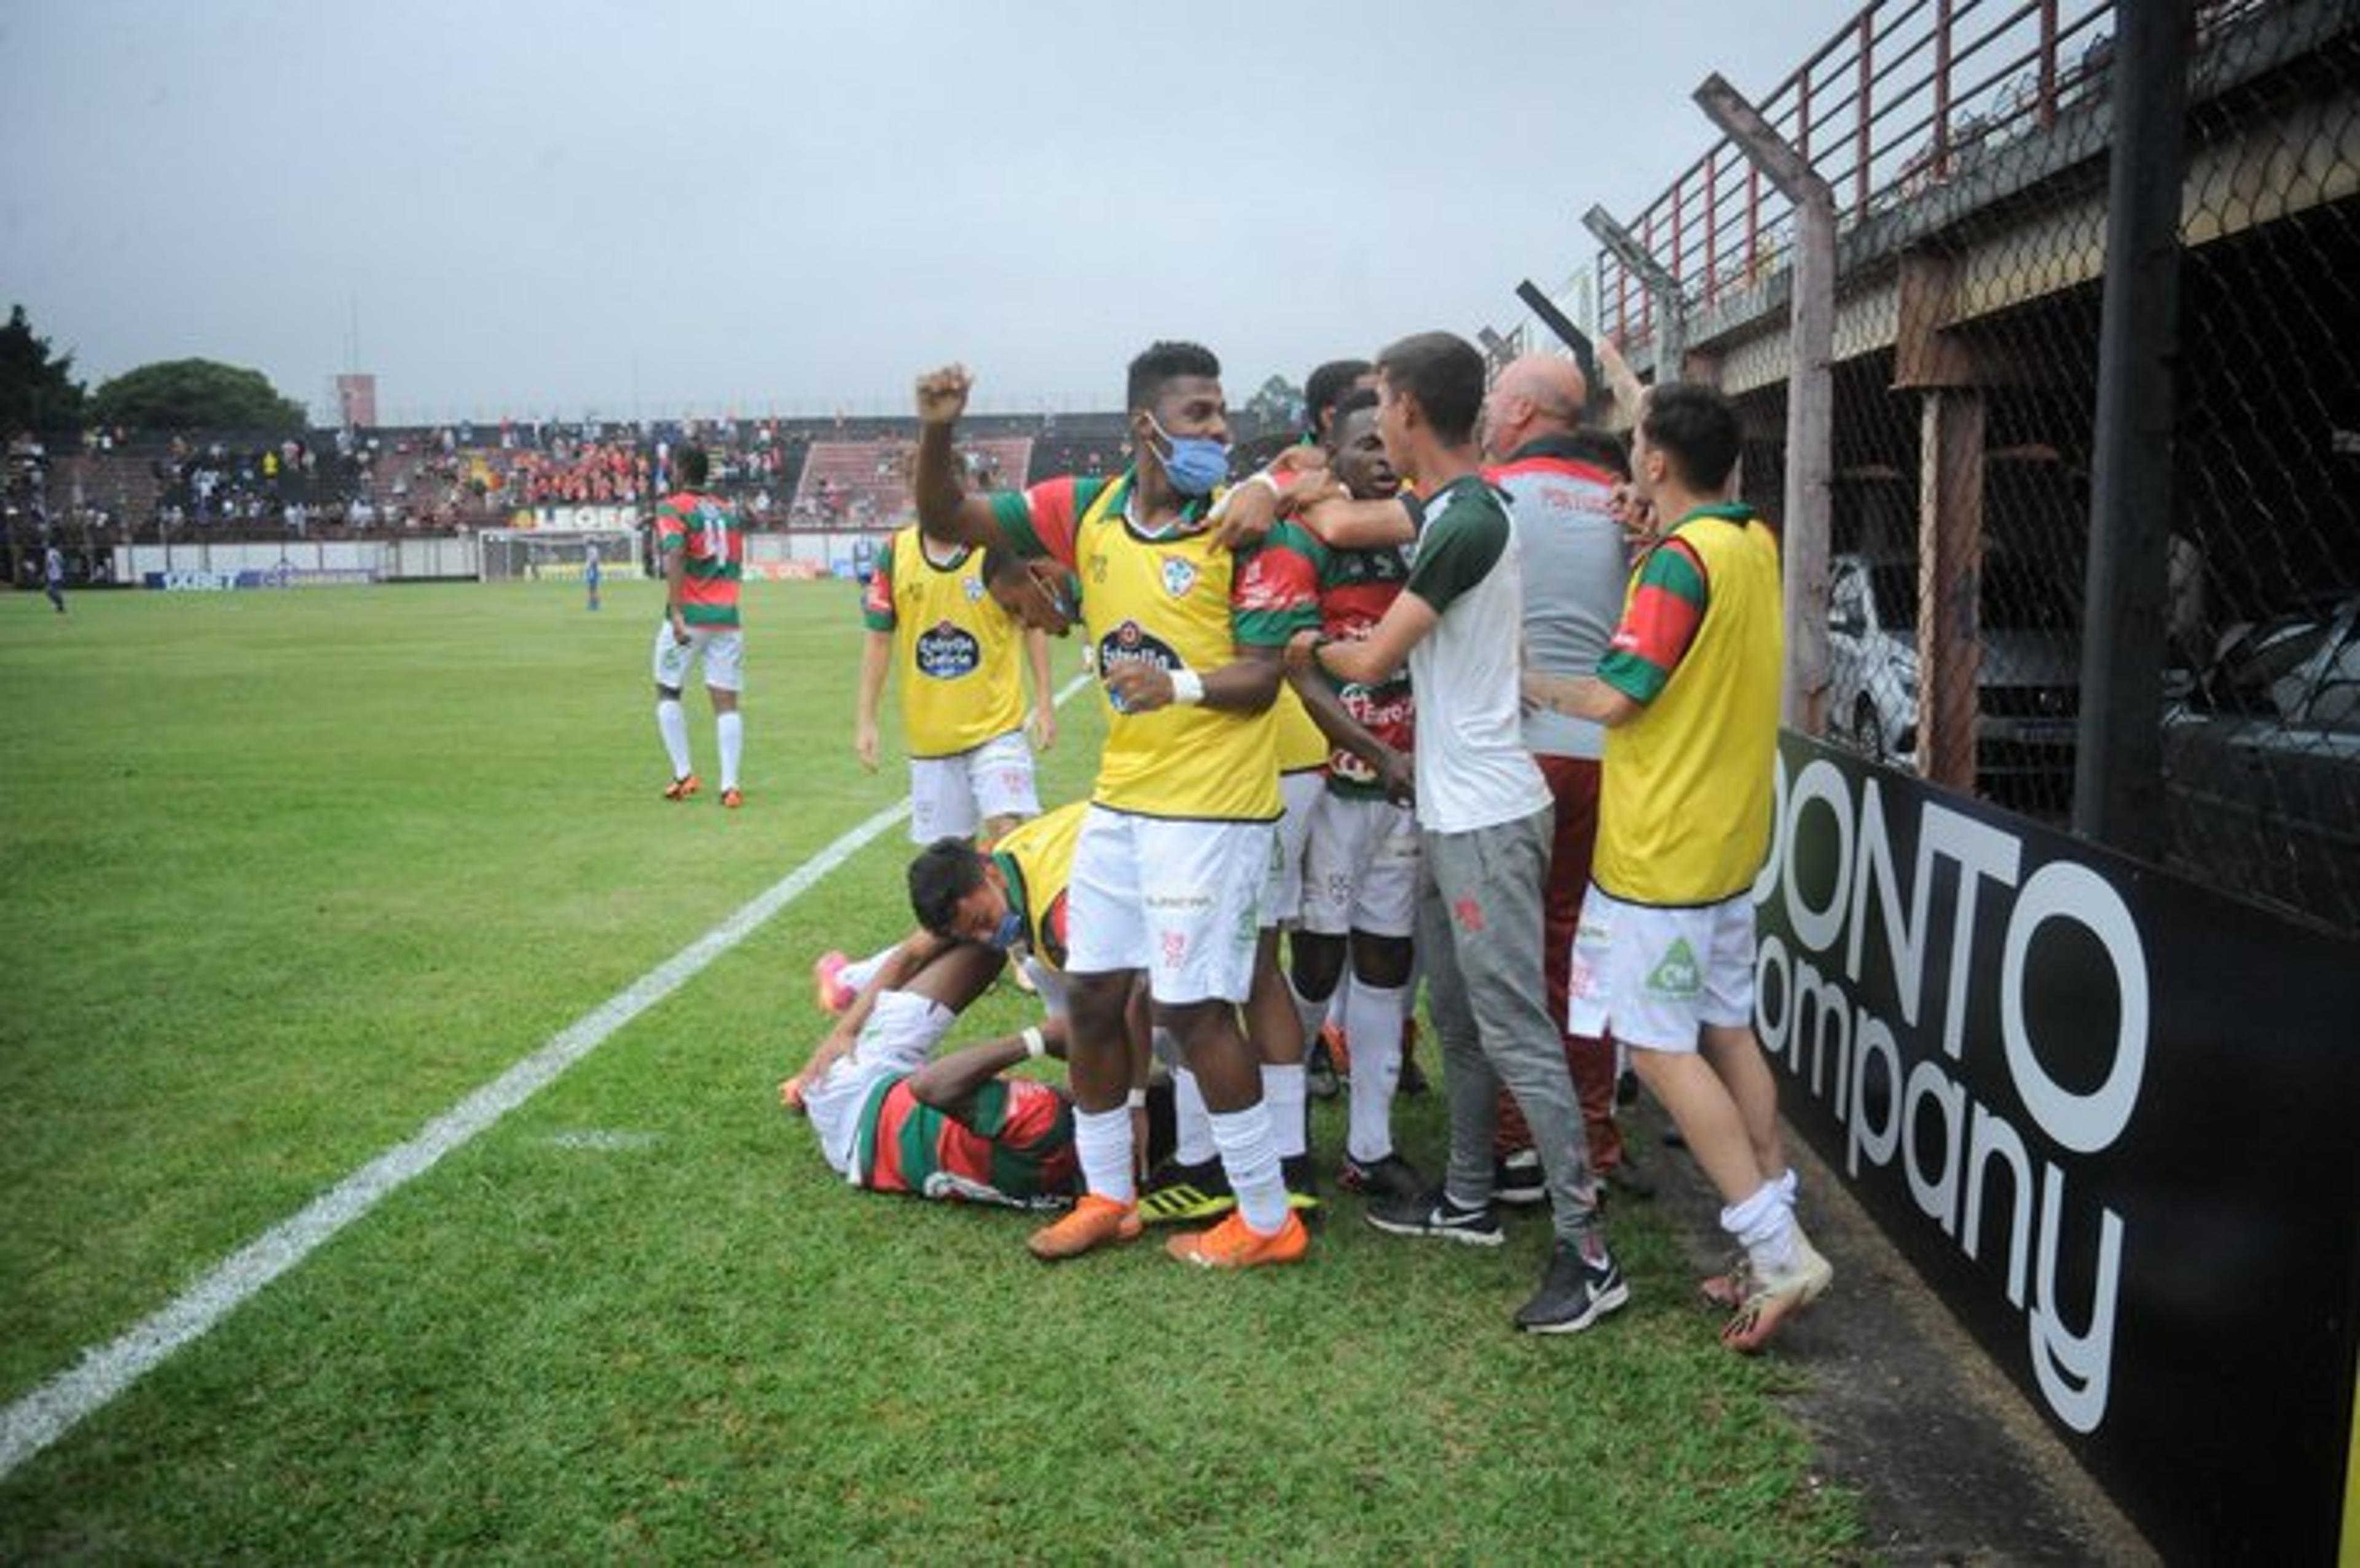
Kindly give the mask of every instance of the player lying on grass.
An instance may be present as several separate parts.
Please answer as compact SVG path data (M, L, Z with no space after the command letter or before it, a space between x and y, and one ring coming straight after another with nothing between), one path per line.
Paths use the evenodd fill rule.
M989 988L1008 956L991 944L921 931L895 948L799 1073L780 1085L782 1105L808 1116L825 1160L852 1185L873 1191L1032 1208L1065 1206L1079 1191L1071 1098L1062 1087L1011 1073L1032 1057L1065 1055L1066 1026L1061 1008L1018 1034L929 1058L959 1014ZM1143 1145L1170 1125L1168 1084L1138 1095Z

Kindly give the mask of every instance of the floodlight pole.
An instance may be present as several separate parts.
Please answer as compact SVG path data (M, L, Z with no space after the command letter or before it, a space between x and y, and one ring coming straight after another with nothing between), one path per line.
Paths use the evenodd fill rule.
M1830 666L1827 625L1832 409L1832 334L1834 288L1834 205L1830 186L1735 88L1716 72L1697 89L1694 100L1741 151L1794 205L1797 229L1792 280L1786 455L1782 546L1786 652L1781 717L1786 725L1813 736L1825 733Z
M1583 225L1626 270L1638 278L1652 299L1658 321L1654 351L1655 380L1660 384L1683 379L1682 367L1687 349L1687 301L1676 277L1600 205L1593 205L1582 217Z

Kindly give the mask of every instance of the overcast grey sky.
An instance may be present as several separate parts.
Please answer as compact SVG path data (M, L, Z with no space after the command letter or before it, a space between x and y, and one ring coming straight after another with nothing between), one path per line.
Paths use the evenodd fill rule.
M722 0L349 4L327 0L0 0L0 307L16 301L91 385L147 361L198 355L256 367L323 417L355 343L388 419L575 413L903 411L914 374L953 357L976 368L979 408L1112 408L1128 356L1157 336L1197 337L1222 354L1231 396L1412 330L1512 325L1520 278L1555 291L1595 250L1578 219L1592 201L1633 216L1715 138L1688 93L1715 69L1759 100L1858 9L1855 0L1378 0L1145 7L1098 0Z

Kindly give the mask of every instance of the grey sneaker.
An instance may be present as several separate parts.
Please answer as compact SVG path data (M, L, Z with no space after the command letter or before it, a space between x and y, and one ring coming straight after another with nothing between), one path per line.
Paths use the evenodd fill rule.
M1587 1329L1601 1316L1628 1303L1628 1288L1612 1255L1602 1241L1591 1242L1594 1257L1587 1258L1579 1248L1561 1239L1557 1242L1539 1290L1515 1315L1516 1326L1523 1331L1542 1334L1569 1334Z
M1439 1237L1468 1245L1499 1247L1506 1239L1491 1207L1467 1208L1453 1203L1442 1188L1437 1187L1412 1198L1373 1201L1365 1211L1370 1225L1393 1235Z
M1426 1178L1404 1158L1396 1153L1363 1164L1347 1155L1338 1171L1338 1184L1373 1202L1422 1201L1431 1189Z

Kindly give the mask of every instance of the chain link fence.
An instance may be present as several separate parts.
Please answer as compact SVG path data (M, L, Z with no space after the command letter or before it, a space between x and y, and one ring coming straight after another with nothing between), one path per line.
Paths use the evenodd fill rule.
M2085 642L2125 605L2087 604L2111 149L2116 137L2115 5L2083 0L1887 0L1866 9L1758 105L1773 131L1808 158L1835 198L1836 262L1826 602L1828 685L1817 708L1821 734L1885 764L2058 824L2072 819L2083 724ZM2185 5L2186 106L2173 438L2162 668L2132 675L2160 713L2159 793L2167 865L2343 931L2360 930L2360 5L2331 0L2236 0ZM1795 208L1724 138L1624 228L1657 267L1635 271L1609 250L1598 258L1601 323L1635 365L1720 382L1746 413L1745 496L1775 518L1784 511Z

